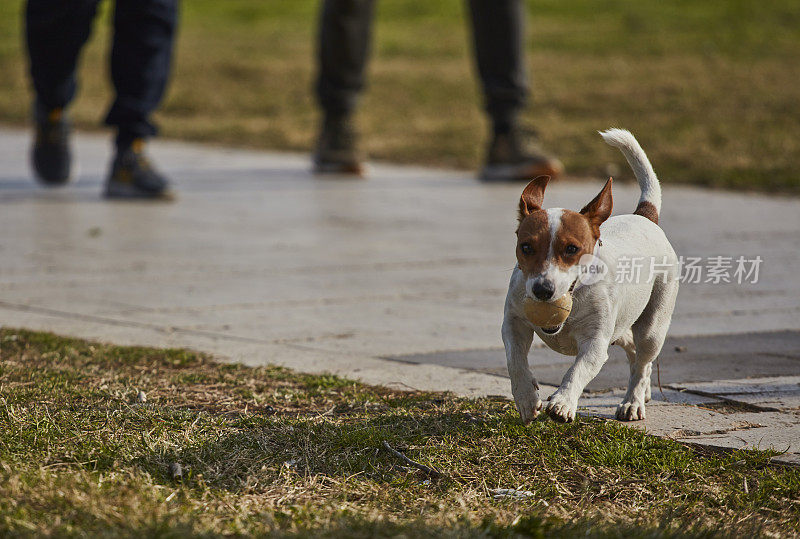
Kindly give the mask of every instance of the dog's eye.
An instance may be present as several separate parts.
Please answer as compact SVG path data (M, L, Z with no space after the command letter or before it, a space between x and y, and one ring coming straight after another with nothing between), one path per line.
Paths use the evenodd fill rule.
M568 255L572 255L576 254L579 250L579 247L575 245L571 244L566 247L565 252Z
M520 248L521 252L525 255L528 255L532 254L533 250L532 246L528 243L521 243Z

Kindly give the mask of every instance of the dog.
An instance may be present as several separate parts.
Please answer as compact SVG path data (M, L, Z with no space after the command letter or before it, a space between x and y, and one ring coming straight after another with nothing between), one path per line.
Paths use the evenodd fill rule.
M520 198L516 252L517 264L511 277L505 305L502 333L514 400L523 423L527 424L539 415L543 407L537 382L529 367L527 357L535 334L554 351L577 357L543 410L554 420L568 422L575 418L579 396L608 359L608 349L613 343L623 348L630 363L630 375L627 391L616 411L616 418L625 421L645 419L645 402L650 401L652 364L663 346L677 296L680 270L675 252L658 222L661 205L661 188L649 160L634 136L626 130L610 129L600 133L605 142L621 150L634 172L642 193L634 213L612 217L612 177L597 196L578 212L560 208L543 209L543 199L549 176L537 177L526 186ZM565 294L572 294L572 309L564 322L556 327L537 327L526 318L522 303L526 301L553 301ZM594 279L581 278L587 274L580 261L588 259L606 267L606 272L595 271ZM639 260L640 278L619 279L620 269L630 268L632 261Z

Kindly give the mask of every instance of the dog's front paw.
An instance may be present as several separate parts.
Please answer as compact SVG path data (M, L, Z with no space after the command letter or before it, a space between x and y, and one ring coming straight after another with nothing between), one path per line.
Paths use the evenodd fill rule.
M528 424L538 416L543 406L542 402L539 398L536 382L534 381L528 383L522 383L520 387L513 387L512 390L516 406L520 415L523 424Z
M636 400L631 401L625 400L617 407L616 414L616 419L622 421L631 421L642 420L646 418L644 402Z
M571 399L563 394L556 391L550 398L545 410L552 419L559 422L570 422L575 419L577 407L577 401Z

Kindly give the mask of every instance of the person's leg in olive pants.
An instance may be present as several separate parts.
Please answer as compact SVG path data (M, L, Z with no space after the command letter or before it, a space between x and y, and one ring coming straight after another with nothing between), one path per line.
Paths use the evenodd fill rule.
M558 173L557 166L528 166L532 160L546 162L548 158L525 151L519 135L518 118L527 101L528 87L524 57L524 3L520 0L467 0L467 6L472 23L474 51L485 100L485 108L492 121L493 137L487 161L499 166L489 170L490 175L497 175L501 179L517 179L532 172ZM345 172L350 168L361 171L354 144L355 137L350 119L356 107L358 98L365 85L365 72L370 50L372 24L375 4L374 0L324 0L320 22L318 57L319 70L316 85L316 94L325 117L315 156L316 169L321 172Z
M520 0L467 0L472 25L475 57L484 93L486 110L493 122L496 131L509 129L527 102L528 86L524 58L524 3Z

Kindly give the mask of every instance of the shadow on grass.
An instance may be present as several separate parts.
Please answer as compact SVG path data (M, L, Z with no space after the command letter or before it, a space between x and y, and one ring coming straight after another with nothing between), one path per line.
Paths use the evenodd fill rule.
M168 472L170 462L179 462L187 471L185 483L192 485L201 474L206 485L236 492L255 480L263 484L271 484L282 474L296 474L302 476L321 474L331 477L350 477L357 473L372 481L390 482L406 474L401 461L383 448L383 441L403 451L413 448L408 455L413 459L426 460L417 450L435 440L431 450L441 458L443 452L442 443L452 437L452 451L457 450L461 438L470 432L478 438L491 437L491 431L484 423L471 425L462 413L444 413L417 417L406 415L390 415L365 419L328 419L324 417L298 420L279 417L251 416L237 421L231 432L173 452L154 451L136 460L135 464L146 470L161 481L169 484L173 479Z
M543 419L524 427L514 413L477 415L467 412L400 413L388 411L375 417L322 417L298 420L278 417L252 416L240 419L223 433L210 436L203 441L174 451L155 450L135 460L134 464L146 470L159 481L167 484L173 481L168 471L171 462L179 462L185 470L184 483L191 487L199 483L237 493L255 484L272 485L288 476L307 477L318 475L338 478L358 476L360 480L381 484L410 481L417 484L428 476L383 448L384 441L414 461L441 471L445 478L429 477L438 488L445 490L476 481L494 485L513 486L526 479L534 480L537 473L558 473L568 482L585 483L587 470L604 468L648 484L661 474L677 482L700 473L713 473L721 466L737 462L757 467L766 466L771 453L739 452L698 457L695 453L675 442L650 436L614 423L591 418L564 425ZM547 481L535 485L543 495L557 495L558 491Z

